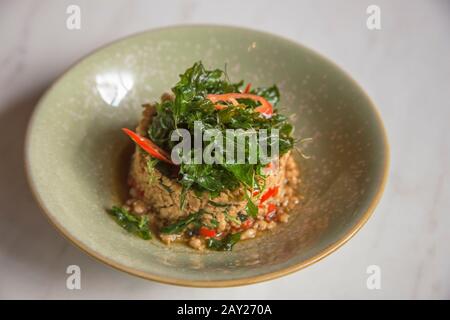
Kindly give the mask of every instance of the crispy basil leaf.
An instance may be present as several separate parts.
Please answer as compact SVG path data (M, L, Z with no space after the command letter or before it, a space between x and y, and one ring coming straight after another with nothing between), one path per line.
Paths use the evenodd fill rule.
M179 234L183 232L191 223L199 222L199 220L201 216L204 212L202 209L194 213L191 213L189 216L184 219L182 219L175 223L168 226L161 228L161 232L165 234Z
M240 241L241 236L240 232L232 234L228 234L224 239L218 240L220 239L209 238L207 241L207 247L210 249L220 251L231 251L233 247L236 243Z
M193 137L195 121L202 121L202 132L208 129L219 129L225 142L233 143L237 141L235 136L230 138L234 141L229 141L226 133L226 129L252 129L256 131L263 129L279 129L279 151L281 156L294 147L293 128L285 116L277 112L270 118L263 117L252 109L260 103L247 99L239 99L239 107L223 101L229 107L216 111L214 104L207 98L207 94L214 94L235 93L239 92L243 82L230 82L226 73L219 69L207 70L200 61L181 74L178 83L171 89L176 98L172 101L168 99L156 105L157 112L148 131L149 137L158 145L170 153L171 149L180 142L169 141L173 131L177 129L187 129ZM261 170L265 164L260 162L259 155L257 164L248 164L250 146L246 141L244 147L246 164L230 164L220 163L208 164L204 163L198 164L181 163L178 178L183 190L181 200L180 207L184 208L184 200L188 191L192 190L197 194L204 192L209 192L212 198L227 190L233 190L239 187L252 187L255 176L265 179L261 174ZM262 96L275 106L279 103L280 94L278 89L275 85L267 88L254 88L251 93ZM214 142L203 141L203 150ZM157 170L162 166L158 163ZM224 150L224 156L228 155Z
M249 196L246 193L247 202L246 207L246 211L248 215L252 217L256 217L258 213L258 208Z
M119 225L129 232L134 234L145 240L151 239L151 235L148 222L148 217L144 215L142 216L136 216L130 213L123 208L115 206L107 212L115 218L115 220Z

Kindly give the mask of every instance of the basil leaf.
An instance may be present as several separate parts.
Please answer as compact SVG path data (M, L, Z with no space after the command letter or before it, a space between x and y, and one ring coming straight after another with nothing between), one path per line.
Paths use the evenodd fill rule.
M253 186L254 178L254 165L250 164L224 164L223 166L234 175L235 178L245 185L251 188Z
M183 232L191 223L198 222L201 216L204 212L201 208L198 212L192 213L185 218L175 223L168 226L161 228L161 232L165 234L179 234Z
M145 240L151 239L151 235L148 222L148 217L144 215L142 216L137 216L133 215L123 208L115 206L107 212L115 218L115 220L120 226L129 232L132 233Z
M272 86L267 88L256 88L255 90L251 90L251 93L258 95L264 98L275 107L279 102L280 100L280 95L278 87L275 85Z
M258 212L258 208L254 203L250 197L246 194L247 202L246 207L246 211L248 215L254 218L257 216Z
M220 240L212 238L207 239L207 248L214 250L221 251L231 251L233 247L236 243L240 241L241 236L240 232L232 234L228 234L224 239Z

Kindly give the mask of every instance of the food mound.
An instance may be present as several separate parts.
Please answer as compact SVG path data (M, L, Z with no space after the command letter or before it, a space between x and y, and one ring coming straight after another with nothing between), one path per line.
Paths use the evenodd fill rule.
M165 243L184 242L196 249L231 250L238 241L253 238L261 231L273 229L278 223L287 223L290 211L298 201L296 190L299 180L299 172L291 152L294 146L293 127L285 116L278 112L277 108L280 98L278 89L275 85L267 88L253 88L248 83L242 91L243 81L232 84L223 70L206 70L199 61L180 76L180 80L172 89L172 93L163 94L159 103L144 105L143 116L134 132L128 129L122 129L137 145L133 155L128 180L130 197L122 207L113 207L109 212L123 228L145 239L150 239L153 233ZM267 137L277 137L278 153L276 157L257 157L250 162L251 152L256 150L259 156L263 149L251 147L251 141L243 146L244 162L230 162L223 159L212 163L189 161L173 161L173 152L180 141L172 141L171 136L174 131L183 129L193 135L200 122L201 133L213 128L222 133L223 145L236 143L240 130L267 131ZM210 151L213 156L218 155L214 139L204 139L201 143L201 152ZM192 159L199 147L193 143L188 153L181 155L179 159ZM231 128L239 133L231 136L226 134ZM269 151L273 151L272 140L267 139ZM224 155L231 154L228 149L222 150Z

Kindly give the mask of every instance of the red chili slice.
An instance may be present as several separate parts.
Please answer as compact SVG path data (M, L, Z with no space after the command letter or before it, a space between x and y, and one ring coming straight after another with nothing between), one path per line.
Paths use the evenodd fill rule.
M249 228L253 225L253 220L249 219L245 220L241 225L241 228L245 230Z
M279 188L280 187L276 186L272 188L267 189L269 190L263 194L260 199L260 205L262 204L267 200L272 197L276 196L278 193Z
M216 231L212 229L210 229L206 227L202 226L199 230L199 234L204 237L208 237L210 238L215 236L216 235Z
M215 104L216 109L223 109L225 105L217 104L217 102L222 101L226 101L233 102L237 99L250 99L259 102L261 105L255 108L254 110L268 117L272 116L273 112L272 106L267 100L260 96L252 94L246 93L228 93L226 94L208 94L207 97L211 102Z
M123 131L138 145L145 151L153 157L160 160L164 161L168 163L173 164L173 162L171 161L168 153L159 147L153 142L147 138L143 137L136 133L126 128L122 128Z

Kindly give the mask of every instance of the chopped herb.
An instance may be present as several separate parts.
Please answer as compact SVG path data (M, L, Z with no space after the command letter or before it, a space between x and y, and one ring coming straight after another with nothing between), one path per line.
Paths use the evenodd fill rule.
M115 206L107 212L112 215L117 223L122 227L129 232L134 234L145 240L151 239L151 234L149 228L148 221L148 217L144 215L145 216L137 216L133 215L123 208Z
M188 226L193 223L199 223L200 218L205 212L205 211L201 209L195 213L191 213L188 217L168 226L162 228L160 232L167 234L179 234L183 232L186 228Z
M273 86L266 88L257 88L254 90L252 90L249 92L260 96L264 98L273 105L277 105L279 103L280 99L280 94L278 89L277 86L273 85Z
M156 180L155 170L155 166L158 162L158 160L153 158L152 158L147 161L147 166L148 180L149 184L153 184Z
M223 244L222 240L214 239L215 238L210 238L206 240L207 248L214 250L221 251L223 246Z
M241 235L241 234L239 231L238 233L230 234L225 238L224 244L224 248L226 251L230 251L236 243L240 241Z
M246 194L247 201L246 210L247 214L252 217L256 217L258 213L258 208L254 203L250 197Z
M213 219L210 220L211 225L215 227L217 227L219 224L217 220L213 218Z
M225 215L226 219L230 221L235 223L236 224L240 225L241 224L241 220L236 217L232 216L227 212L225 212Z
M231 251L233 247L236 243L240 241L241 235L240 231L237 233L229 234L224 238L220 240L219 239L209 238L207 241L207 247L210 249L220 251Z

